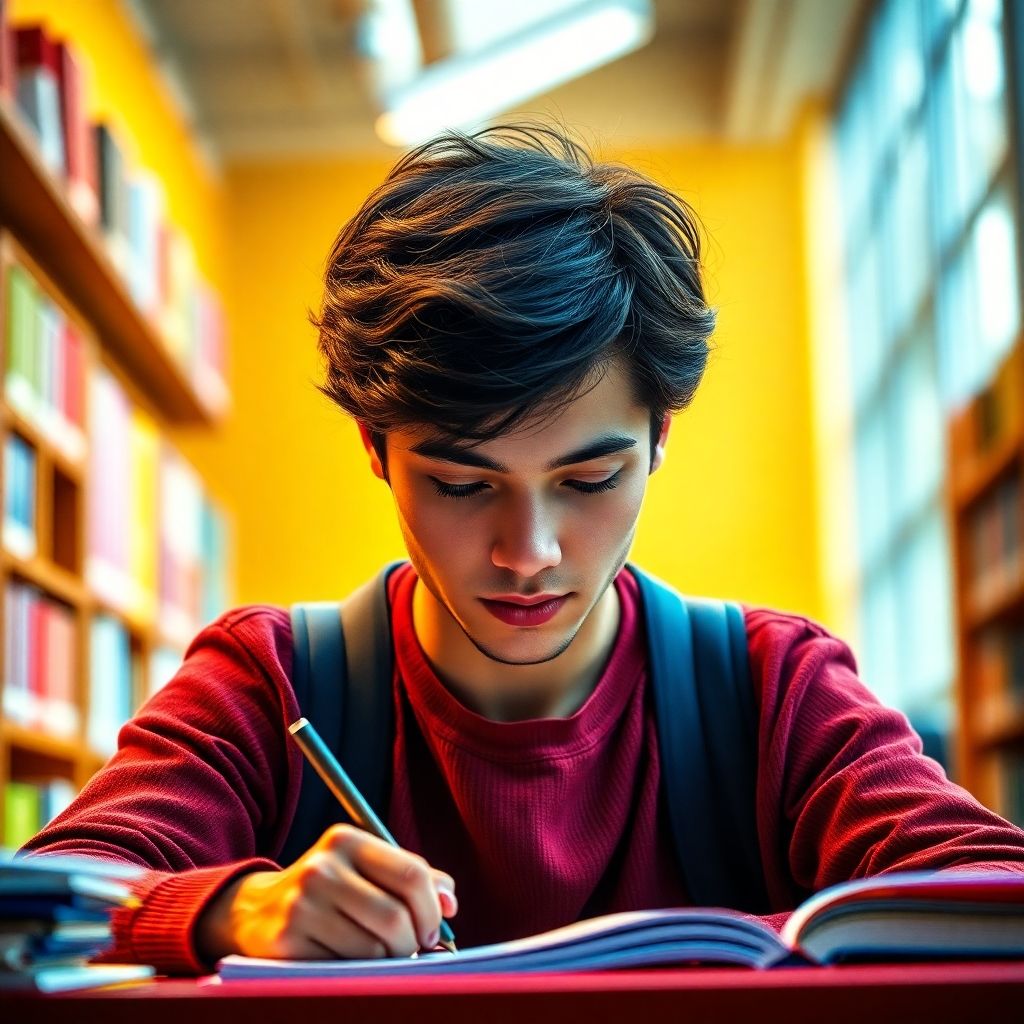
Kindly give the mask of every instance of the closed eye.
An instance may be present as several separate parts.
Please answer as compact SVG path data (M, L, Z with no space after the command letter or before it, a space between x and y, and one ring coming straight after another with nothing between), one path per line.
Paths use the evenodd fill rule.
M428 477L439 496L458 499L471 497L488 489L489 485L483 482L476 482L468 484L450 484L432 477ZM602 481L592 482L571 479L563 481L563 485L581 494L595 494L609 491L617 486L621 469L612 476Z

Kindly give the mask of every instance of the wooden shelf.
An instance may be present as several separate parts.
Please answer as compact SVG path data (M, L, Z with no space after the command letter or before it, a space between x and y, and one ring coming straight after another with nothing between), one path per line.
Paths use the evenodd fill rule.
M163 342L153 325L139 312L95 232L86 226L71 208L60 185L42 164L30 133L23 127L9 99L0 95L0 163L4 181L0 193L0 222L12 229L31 254L45 264L54 281L93 326L103 346L132 379L162 417L175 424L213 425L215 418Z
M35 585L52 596L74 607L81 607L87 601L87 591L80 578L68 571L37 556L31 559L24 559L3 548L0 555L6 573L12 573Z
M69 458L62 448L54 444L33 420L23 415L8 403L4 402L0 404L0 417L5 418L7 430L12 430L18 433L38 451L45 450L53 463L70 479L80 484L84 480L85 472L84 463L86 459L77 460Z
M30 729L4 719L0 725L0 734L9 746L55 761L67 764L74 764L80 759L82 748L77 739L69 739L50 735L34 729Z
M953 496L958 506L966 507L988 492L993 482L1006 473L1021 456L1024 440L1020 437L1011 435L1005 437L995 446L964 469L957 471L953 481Z
M977 632L999 622L1014 618L1024 612L1024 582L1019 582L1014 586L1007 586L983 602L969 599L966 603L964 626L971 632Z
M1024 745L1024 701L1020 694L1020 643L1024 633L1024 552L1020 548L1024 522L1024 498L1018 508L1018 495L1024 494L1024 339L1020 337L984 389L949 421L950 463L948 495L956 584L958 670L957 687L959 726L957 737L958 781L999 813L1024 825L1024 804L1021 800L1021 750Z

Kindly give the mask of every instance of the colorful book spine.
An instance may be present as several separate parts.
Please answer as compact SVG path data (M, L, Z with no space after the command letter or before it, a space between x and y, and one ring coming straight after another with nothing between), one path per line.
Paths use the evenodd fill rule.
M135 673L130 635L125 625L113 616L99 615L93 619L90 634L90 703L87 733L89 745L103 756L111 756L117 750L117 735L122 725L130 718L133 711L133 681Z
M130 548L129 552L128 573L133 585L132 604L128 611L138 622L153 622L156 610L158 549L155 527L158 521L158 478L160 437L156 423L146 414L137 408L132 408L129 437L130 455L130 478L128 527Z
M57 42L56 52L69 203L86 224L94 225L98 222L99 206L96 190L96 162L92 132L85 111L85 88L82 70L72 48L67 43Z
M4 787L4 805L2 845L15 850L26 842L67 807L75 797L76 791L71 781L62 777L42 780L9 780Z
M65 738L74 738L79 731L80 717L75 673L77 661L75 656L77 628L73 611L43 594L36 588L17 580L8 580L5 593L5 674L3 694L3 711L7 720Z
M160 315L161 295L160 243L164 202L160 183L154 175L138 171L128 182L128 202L129 288L136 305L146 318L156 321Z
M20 558L27 560L32 558L36 551L36 460L35 449L17 434L12 433L7 436L5 447L4 478L4 511L3 542L6 549Z
M131 575L131 527L130 523L131 469L131 407L124 391L113 376L104 368L96 367L90 377L89 477L90 483L88 503L86 577L91 588L104 602L127 613L135 603L135 587Z
M8 0L0 0L0 94L9 97L14 97L16 92L16 60L13 31L8 18L10 7Z
M68 460L78 463L83 458L86 446L82 425L82 394L84 387L84 342L75 326L22 266L12 263L7 273L7 292L5 394L12 407L32 423Z
M101 123L94 126L94 149L96 156L98 189L101 227L112 262L116 270L123 275L127 270L129 258L127 185L125 162L122 149L109 125Z
M160 471L160 625L164 636L180 646L185 645L200 623L200 609L202 511L202 492L200 480L193 468L173 449L166 447L162 451Z
M52 172L63 175L66 170L66 158L62 123L59 78L59 59L56 43L41 26L27 26L15 29L15 50L17 66L17 90L18 106L37 138L40 154L44 163Z
M152 695L165 686L174 677L181 665L183 658L183 651L163 644L154 648L150 656L148 687L148 696Z
M39 831L43 817L42 806L42 795L39 787L26 782L8 781L4 788L4 831L3 842L6 847L15 849L22 845Z
M1006 478L980 500L966 524L970 558L968 575L972 606L982 613L1008 595L1024 587L1024 539L1022 535L1022 520L1024 516L1024 493L1020 473Z

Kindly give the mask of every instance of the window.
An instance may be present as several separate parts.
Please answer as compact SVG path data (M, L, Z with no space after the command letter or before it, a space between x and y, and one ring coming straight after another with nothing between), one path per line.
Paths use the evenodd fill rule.
M976 393L1012 344L1020 325L1016 196L1010 150L1008 80L1002 0L887 0L878 4L836 115L835 128L843 210L845 283L848 295L851 374L854 399L856 507L862 633L860 659L865 680L883 700L904 710L918 723L949 727L955 659L953 578L944 500L945 424L949 414Z

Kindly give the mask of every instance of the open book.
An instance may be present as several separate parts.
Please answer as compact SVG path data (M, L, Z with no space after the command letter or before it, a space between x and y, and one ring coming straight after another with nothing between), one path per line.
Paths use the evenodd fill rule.
M434 952L407 959L287 961L228 956L217 965L221 979L294 977L373 976L546 971L558 972L696 964L740 965L764 969L779 965L871 960L1024 958L1024 873L931 873L903 872L840 884L811 897L792 914L780 935L755 917L724 909L664 909L609 914L522 939L465 949L456 954Z

